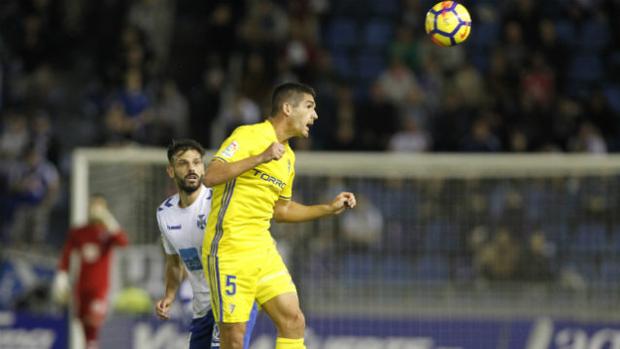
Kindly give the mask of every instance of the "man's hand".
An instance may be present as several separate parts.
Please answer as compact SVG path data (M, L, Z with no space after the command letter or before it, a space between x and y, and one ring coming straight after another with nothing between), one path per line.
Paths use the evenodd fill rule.
M57 303L62 305L67 304L69 298L70 292L70 285L68 275L65 271L58 271L55 276L52 283L52 290L51 288L52 299Z
M96 201L91 204L90 208L90 212L91 219L98 221L105 225L108 230L111 234L116 234L120 229L120 225L116 219L109 210L106 204Z
M339 214L347 208L354 208L356 205L356 200L354 194L349 192L342 192L336 196L334 200L329 204L332 209L334 214Z
M163 320L167 320L170 318L169 314L170 308L174 300L175 299L167 298L169 297L164 297L157 302L155 308L156 315L161 319Z
M283 155L285 151L285 146L282 144L277 142L273 142L262 154L261 152L261 157L262 163L271 162L269 161L275 160L279 160Z

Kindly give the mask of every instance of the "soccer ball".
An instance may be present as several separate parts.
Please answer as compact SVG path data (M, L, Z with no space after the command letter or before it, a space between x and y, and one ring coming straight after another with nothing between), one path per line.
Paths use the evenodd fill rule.
M444 47L454 46L463 42L468 38L471 30L471 18L467 9L462 5L454 1L443 1L436 4L427 12L425 26L426 32L430 35L433 42L438 45Z

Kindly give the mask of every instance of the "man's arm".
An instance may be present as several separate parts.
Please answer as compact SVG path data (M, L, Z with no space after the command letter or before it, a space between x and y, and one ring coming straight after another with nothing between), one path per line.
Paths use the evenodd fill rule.
M274 217L277 222L284 222L289 223L296 222L300 222L317 219L329 215L339 214L347 208L353 208L356 204L356 200L354 194L347 192L343 192L338 195L329 203L309 206L298 203L291 200L278 200L275 205L274 213Z
M158 317L165 320L169 319L169 310L171 305L175 299L176 295L181 283L186 277L185 271L182 266L180 258L178 255L172 255L166 254L165 269L165 292L164 297L159 300L156 304L156 313Z
M110 237L110 241L112 245L119 247L124 247L128 245L129 241L126 232L121 229L111 233Z
M127 246L129 242L126 232L122 229L118 221L106 206L102 205L94 205L91 209L90 214L92 218L102 223L106 228L109 234L106 242L106 246L109 247L115 246L122 247Z
M274 141L263 153L230 163L217 158L212 161L207 168L204 179L204 184L208 187L212 187L216 185L224 183L257 166L275 159L276 160L281 158L285 150L285 146Z
M79 247L77 244L74 230L70 230L62 251L58 265L58 268L54 277L51 290L53 300L59 304L66 304L70 294L70 286L71 288L68 272L71 254L74 249Z
M74 230L69 230L68 237L64 244L58 265L58 270L60 271L67 272L69 268L70 257L72 252L74 248L78 247L76 241L75 234Z

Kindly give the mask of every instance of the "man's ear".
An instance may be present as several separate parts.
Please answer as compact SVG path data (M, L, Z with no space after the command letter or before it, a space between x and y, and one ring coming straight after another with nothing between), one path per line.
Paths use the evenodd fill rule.
M287 116L289 116L292 112L293 107L292 106L290 103L285 102L282 106L283 113Z
M174 178L174 172L173 168L170 164L166 167L166 171L168 175L170 178Z

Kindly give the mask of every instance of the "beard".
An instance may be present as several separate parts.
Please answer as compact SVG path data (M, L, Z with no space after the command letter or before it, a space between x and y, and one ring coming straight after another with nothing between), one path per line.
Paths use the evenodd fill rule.
M183 178L175 177L175 180L180 191L182 191L188 194L190 194L194 192L200 188L204 176L198 176L198 179L195 184L191 184L186 178Z

